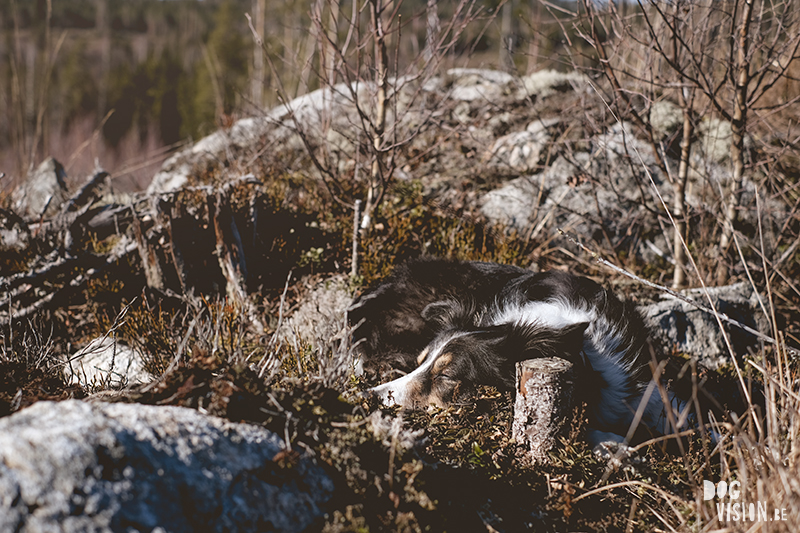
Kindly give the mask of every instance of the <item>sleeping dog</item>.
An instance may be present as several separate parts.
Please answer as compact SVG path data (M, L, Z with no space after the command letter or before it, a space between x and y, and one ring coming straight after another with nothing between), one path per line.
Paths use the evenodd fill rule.
M458 395L477 385L492 385L501 390L514 390L516 361L542 357L560 357L571 361L578 371L576 387L589 408L589 438L593 445L605 441L623 442L638 409L642 422L655 433L666 432L665 407L658 390L651 385L650 354L646 349L647 328L635 309L589 279L558 271L536 273L509 265L436 259L417 259L398 266L388 279L356 300L349 315L366 370L380 372L388 368L408 372L401 377L370 390L385 404L416 408L432 405L445 406L456 400ZM670 395L670 403L681 412L686 404Z

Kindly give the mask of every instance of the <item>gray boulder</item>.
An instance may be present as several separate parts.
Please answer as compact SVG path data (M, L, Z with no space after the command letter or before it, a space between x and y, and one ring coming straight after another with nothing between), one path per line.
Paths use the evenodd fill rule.
M131 385L137 385L146 383L152 380L152 376L145 370L143 354L132 348L109 337L100 337L94 339L83 348L72 355L64 367L64 373L67 381L74 384L79 384L85 388L119 388Z
M298 306L281 326L278 334L284 342L293 346L297 349L304 344L309 344L316 347L328 345L334 337L341 335L346 326L346 311L352 302L352 291L349 287L347 277L342 275L336 275L313 284L302 298Z
M50 156L34 171L28 175L24 183L15 189L12 195L15 211L24 217L31 218L37 218L41 216L49 216L58 212L61 206L69 197L65 181L66 173L62 165Z
M275 458L285 450L282 439L262 427L231 422L182 407L91 403L72 400L58 403L40 402L0 421L0 531L36 532L53 531L193 531L303 531L321 516L335 489L332 480L307 455L285 462Z
M650 324L652 335L663 347L698 357L699 362L708 368L715 369L730 361L730 356L717 320L712 314L699 309L674 297L666 296L663 300L640 308L641 312ZM769 333L769 320L762 310L756 293L749 284L743 282L727 286L707 289L718 311L747 326L763 333ZM729 336L734 353L741 357L759 346L759 341L755 336L733 325L725 324L725 330ZM683 290L683 294L707 307L708 303L701 289Z

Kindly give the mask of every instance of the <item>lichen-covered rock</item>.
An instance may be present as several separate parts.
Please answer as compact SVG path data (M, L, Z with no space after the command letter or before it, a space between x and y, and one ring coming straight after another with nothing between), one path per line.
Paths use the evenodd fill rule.
M639 254L649 259L652 254L641 237L658 227L652 189L648 184L646 175L641 166L626 164L617 151L620 139L610 132L598 144L595 154L580 152L568 156L560 156L541 173L517 178L486 194L479 200L481 212L492 224L500 224L525 235L535 227L552 235L559 228L579 235L583 238L603 240L605 235L622 239L635 239L635 248ZM671 188L665 188L664 197L670 198ZM662 183L657 172L654 176L656 183ZM605 186L597 185L601 179Z
M589 86L589 79L584 75L576 71L566 72L561 72L548 69L544 69L522 77L518 94L518 98L530 96L536 96L540 98L545 98L553 95L559 92L564 92L572 90L582 90Z
M40 164L12 194L14 209L18 214L28 218L35 218L52 215L58 212L61 206L68 198L68 191L65 181L67 177L63 165L50 156Z
M313 346L322 346L329 345L331 338L341 333L346 324L345 313L352 301L352 291L345 276L336 275L316 283L301 300L297 308L281 326L280 334L284 341L291 344L300 344L307 343Z
M497 139L492 147L490 159L490 164L496 165L520 172L532 172L538 167L547 148L552 139L548 129L560 121L557 119L538 120L531 122L525 130L507 134Z
M89 344L71 356L64 368L64 375L70 383L79 384L86 388L115 388L146 383L152 380L152 376L145 371L142 354L132 348L109 337L101 337L92 340Z
M446 79L449 87L448 96L455 100L471 102L476 100L495 101L504 95L507 86L514 80L513 75L503 72L485 69L463 68L455 68L448 70Z
M664 138L670 135L677 133L683 122L682 110L678 106L667 100L661 100L654 103L650 110L649 119L656 136L660 138Z
M697 128L700 141L699 145L706 160L715 163L720 163L730 159L732 139L733 133L731 123L725 120L717 118L704 118L700 123Z
M182 407L91 403L72 400L58 403L40 402L0 421L0 531L24 532L151 531L157 528L166 531L303 531L323 514L334 488L331 478L306 455L291 461L279 460L285 449L282 439L260 426L233 423Z
M697 308L673 297L665 296L663 300L640 308L641 312L650 323L652 334L659 343L667 349L671 348L683 353L695 356L704 367L715 369L730 361L730 356L717 320L712 314ZM743 282L732 285L707 289L718 311L747 326L764 333L769 333L769 319L764 313L758 300L758 296L749 284ZM759 340L751 334L733 325L725 324L725 330L729 336L734 353L738 356L744 355L751 349L758 347ZM707 307L708 303L702 289L689 289L682 293Z

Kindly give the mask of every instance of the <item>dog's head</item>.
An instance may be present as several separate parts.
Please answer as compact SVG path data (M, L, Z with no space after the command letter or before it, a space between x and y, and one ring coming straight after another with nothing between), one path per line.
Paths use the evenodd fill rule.
M561 357L580 364L585 330L588 324L583 322L558 329L554 329L536 324L506 324L484 327L470 325L457 310L442 304L436 309L426 309L426 311L440 313L436 320L445 320L444 328L436 337L418 356L416 369L403 377L371 389L370 393L380 398L385 405L398 405L408 408L421 408L429 405L446 406L456 400L460 393L468 392L478 385L493 385L504 391L514 388L516 361L542 357Z

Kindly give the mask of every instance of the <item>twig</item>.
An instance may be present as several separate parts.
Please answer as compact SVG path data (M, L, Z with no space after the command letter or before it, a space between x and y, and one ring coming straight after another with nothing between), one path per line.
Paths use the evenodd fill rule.
M351 275L353 277L357 277L358 267L358 245L359 223L361 200L356 198L354 205L354 217L352 241Z
M666 499L684 503L681 499L673 495L654 485L638 481L622 481L624 482L615 483L590 490L572 499L573 504L581 500L590 496L618 488L623 487L641 487L660 495Z

